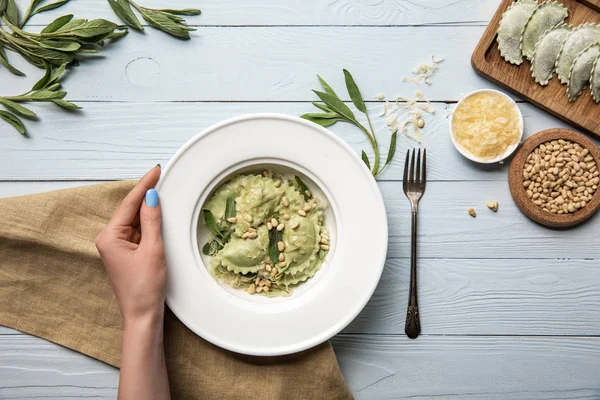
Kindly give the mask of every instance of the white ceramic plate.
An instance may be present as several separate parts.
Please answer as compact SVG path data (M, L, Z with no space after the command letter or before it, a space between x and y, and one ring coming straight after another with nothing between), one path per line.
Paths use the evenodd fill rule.
M164 169L157 187L163 214L163 234L166 247L169 277L167 304L180 320L198 335L220 347L243 354L267 356L294 353L314 346L328 339L346 327L363 309L376 287L381 275L386 257L388 237L387 221L383 201L375 181L362 161L347 144L326 129L300 118L276 114L256 114L234 118L210 127L193 138L178 151ZM198 220L202 206L218 185L229 177L250 170L261 171L266 168L294 172L302 177L317 196L330 203L325 215L325 223L330 231L332 246L323 267L313 278L295 288L289 297L269 298L226 287L211 276L201 255L201 247L206 237L205 228Z

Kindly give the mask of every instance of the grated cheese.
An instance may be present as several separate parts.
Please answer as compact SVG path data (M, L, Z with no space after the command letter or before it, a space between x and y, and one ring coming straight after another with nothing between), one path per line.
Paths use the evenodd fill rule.
M464 99L453 113L452 120L452 133L459 146L476 157L485 160L489 160L499 157L521 139L522 123L516 106L508 99L500 94L492 92L479 92Z

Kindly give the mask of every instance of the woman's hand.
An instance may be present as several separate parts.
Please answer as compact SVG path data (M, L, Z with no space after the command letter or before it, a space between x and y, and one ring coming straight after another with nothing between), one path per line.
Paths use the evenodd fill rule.
M161 169L157 166L148 172L125 198L105 228L97 237L96 244L105 266L119 305L124 322L123 343L118 398L122 400L152 399L163 400L170 399L169 386L164 353L163 334L164 305L166 293L167 273L163 242L161 234L161 213L157 192L153 189L160 177Z
M105 228L97 237L96 244L109 276L126 326L143 319L156 318L162 320L166 292L167 274L161 230L161 213L157 192L153 189L160 177L161 169L157 166L148 172L125 198Z

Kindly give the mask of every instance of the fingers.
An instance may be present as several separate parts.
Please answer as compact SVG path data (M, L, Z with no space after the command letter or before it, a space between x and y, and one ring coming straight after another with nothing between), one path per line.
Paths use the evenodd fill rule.
M146 193L144 202L141 207L140 214L141 234L142 232L141 244L146 243L154 244L160 242L162 238L161 235L161 210L157 191L154 189L149 189Z
M118 226L128 226L132 224L141 206L145 195L148 190L154 188L160 177L161 171L160 165L157 166L144 175L144 176L125 198L109 222L109 225Z

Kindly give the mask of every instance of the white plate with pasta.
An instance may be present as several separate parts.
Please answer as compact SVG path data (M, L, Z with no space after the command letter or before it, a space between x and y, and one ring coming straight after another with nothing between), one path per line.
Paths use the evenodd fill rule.
M346 327L360 312L373 294L382 273L387 253L388 231L384 204L376 183L366 166L349 146L327 129L299 118L277 114L255 114L233 118L210 127L193 138L178 151L164 169L158 187L163 215L163 234L166 248L169 278L167 304L179 319L198 335L218 346L239 353L264 356L289 354L310 348L328 339Z

